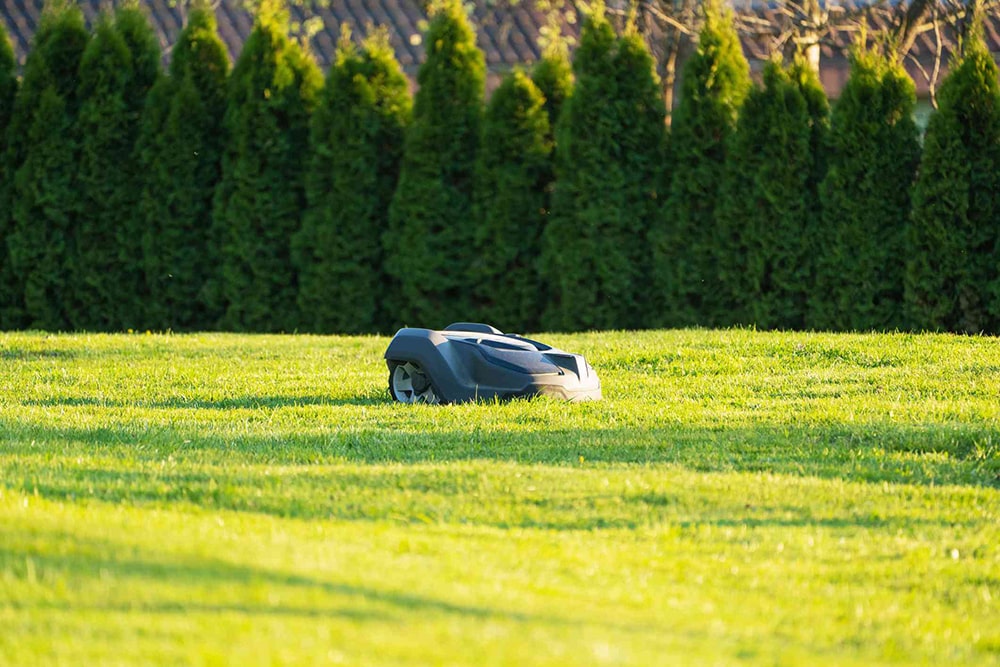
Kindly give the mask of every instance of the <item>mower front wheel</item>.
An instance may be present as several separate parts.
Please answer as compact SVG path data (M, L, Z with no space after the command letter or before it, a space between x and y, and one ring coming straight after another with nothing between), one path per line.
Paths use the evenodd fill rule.
M404 403L416 403L439 404L441 400L429 378L419 365L410 361L402 362L392 361L389 368L389 392L393 400Z

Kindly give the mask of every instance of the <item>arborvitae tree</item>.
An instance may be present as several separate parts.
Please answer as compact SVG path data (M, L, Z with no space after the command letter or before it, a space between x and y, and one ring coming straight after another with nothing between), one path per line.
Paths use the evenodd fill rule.
M542 94L551 132L555 130L562 107L566 99L570 96L573 85L572 65L568 53L568 47L564 39L552 39L546 46L541 57L532 70L531 79Z
M225 88L228 63L227 49L217 33L215 14L206 1L194 4L172 53L169 76L161 77L151 90L142 123L139 152L143 181L137 214L142 235L144 278L148 293L147 326L162 329L186 330L212 328L221 314L210 309L205 289L210 277L216 274L220 251L210 237L213 193L220 176L223 139L222 118L225 112Z
M664 111L650 57L639 37L631 33L618 40L599 4L585 22L574 60L575 86L562 111L557 128L556 183L552 214L544 235L542 264L551 292L542 324L547 328L567 330L594 328L632 328L643 325L643 295L649 292L646 284L648 268L646 232L653 221L663 165Z
M680 101L672 116L670 149L673 172L660 228L652 237L654 264L652 272L654 289L662 301L658 306L659 324L672 326L711 325L728 321L734 305L729 294L722 288L715 252L719 239L716 223L716 208L723 176L728 138L735 126L738 111L750 88L749 68L733 25L731 10L721 11L714 2L705 2L706 16L697 49L685 65Z
M0 24L0 203L9 201L6 192L12 186L13 174L7 172L6 143L7 145L6 129L12 117L17 86L17 66L12 45L4 28ZM3 328L7 318L3 312L8 306L4 298L5 286L4 276L10 271L7 244L8 231L10 226L9 205L0 210L0 328Z
M817 259L823 251L822 246L823 223L822 218L822 206L819 191L822 182L826 176L830 143L830 104L817 73L804 57L797 57L793 63L789 72L793 82L797 85L805 100L810 122L810 153L812 157L812 166L806 193L807 209L810 213L806 226L805 237L807 270L806 289L813 293L817 282L818 264ZM807 296L805 326L810 326L811 314L811 296Z
M793 83L797 86L805 101L810 124L810 153L812 157L811 174L808 183L808 209L813 212L810 228L812 237L819 224L820 207L819 186L826 174L827 166L830 126L830 104L817 73L804 57L796 57L789 69L789 75ZM815 266L810 266L811 275L810 284L815 280Z
M138 134L142 100L152 83L148 74L135 68L149 59L141 52L138 62L130 51L129 40L144 49L137 21L146 21L135 9L119 10L122 25L105 15L99 19L80 66L78 94L81 106L76 130L80 140L78 218L75 231L76 246L73 263L74 285L70 319L76 328L103 330L138 328L143 324L144 297L142 286L141 237L133 224L137 195L137 173L134 150ZM153 35L147 23L145 30Z
M148 314L149 294L145 284L142 241L145 228L137 214L145 177L140 167L137 145L142 126L142 118L150 91L162 75L161 66L162 56L158 40L153 30L145 9L140 6L139 0L124 0L115 10L115 30L121 34L129 51L131 71L123 92L131 152L125 182L125 196L130 213L123 220L118 230L119 254L136 281L132 284L134 292L132 311L121 327L150 327Z
M3 161L2 157L6 143L6 128L13 114L14 102L17 89L17 66L12 45L4 28L0 24L0 178L3 177L2 167ZM4 187L6 180L0 180L0 190Z
M390 207L390 228L385 237L386 269L399 284L399 293L390 303L394 322L441 327L454 320L468 320L470 305L467 274L474 256L472 206L475 158L480 132L485 76L485 58L475 43L475 34L460 0L441 0L431 7L431 20L424 42L427 46L426 59L418 73L419 89L415 97L412 122L407 132L399 183Z
M505 77L493 94L486 111L478 160L474 216L477 223L475 242L477 258L472 272L476 283L477 311L482 321L493 322L504 330L533 331L539 324L543 291L539 276L540 242L545 220L547 194L545 189L552 175L550 131L542 93L522 70L516 69Z
M0 327L12 328L29 324L44 329L64 329L67 325L65 306L70 279L68 264L71 247L71 224L77 199L75 179L77 143L74 128L77 106L76 87L77 73L88 36L80 9L63 1L46 5L25 66L23 82L17 96L7 133L8 139L4 171L11 177L0 196L0 224L7 220L7 244L10 254L10 262L0 278Z
M603 11L603 6L596 6L584 22L573 61L575 80L571 95L564 103L556 126L556 178L551 215L544 231L541 268L548 289L547 302L542 322L544 328L568 330L616 326L608 322L615 314L597 311L605 296L597 293L598 262L601 258L599 229L609 208L613 210L621 203L616 196L624 178L613 165L612 130L614 115L607 99L615 85L613 58L616 36ZM618 304L604 303L609 310Z
M646 328L654 325L651 310L650 278L653 257L649 239L658 225L667 172L665 160L666 129L665 122L666 112L659 80L655 72L655 63L641 35L631 25L619 40L614 62L617 84L614 106L617 117L618 136L614 143L620 152L619 157L625 179L622 198L622 227L603 231L606 253L621 248L628 271L628 284L619 282L622 295L629 300L629 305L622 308L614 327ZM611 287L615 281L607 281L607 298L613 298Z
M822 242L823 226L820 187L826 175L830 145L830 104L817 73L803 57L797 57L788 71L793 83L797 86L805 101L810 124L810 145L811 167L805 194L807 217L803 242L805 246L804 257L806 271L805 284L807 292L805 308L805 327L809 326L811 315L811 299L817 282L818 258L823 251Z
M244 331L289 331L298 327L297 282L291 259L290 237L298 230L305 205L304 175L309 143L309 123L322 83L322 75L311 56L288 36L288 12L282 0L264 0L260 5L254 29L249 36L229 80L228 104L224 121L227 137L222 166L222 180L216 194L214 219L222 238L222 292L227 303L223 326Z
M353 44L345 23L334 63L329 70L319 107L313 115L311 129L311 153L306 180L307 209L300 232L293 238L293 257L299 271L299 304L306 330L327 333L368 333L387 329L386 314L379 311L385 280L381 242L388 225L388 205L397 186L405 128L411 115L411 99L407 80L393 52L385 29L371 33L360 50Z
M906 255L906 299L912 325L920 329L1000 333L1000 297L989 289L998 278L997 250L1000 239L1000 91L997 68L978 31L974 31L964 46L964 54L952 64L951 72L940 88L937 112L932 115L925 136L923 157L913 195L913 213L907 236Z
M542 94L548 119L548 134L545 139L552 147L549 158L551 167L544 181L537 184L545 193L543 203L545 221L543 228L547 225L551 210L555 186L555 161L556 149L555 132L564 102L570 96L573 85L572 65L569 57L568 46L565 40L557 37L550 37L550 41L546 45L541 58L535 65L532 71L532 80ZM543 280L541 284L540 305L547 301L547 287ZM549 27L553 35L557 34L554 27Z
M817 283L812 292L809 325L815 328L841 330L885 329L902 326L904 250L903 235L910 208L910 191L920 153L919 133L913 118L916 88L901 66L876 51L858 47L851 57L851 74L832 113L828 171L821 185L822 229L817 236Z
M130 126L134 137L143 112L148 94L159 78L160 74L161 53L159 43L146 14L139 4L139 0L125 0L115 11L115 29L122 37L129 51L131 70L131 75L125 85L123 96Z
M69 326L65 301L72 292L72 228L75 211L75 153L74 130L67 101L51 87L47 87L40 97L28 135L34 144L15 178L16 197L13 211L15 223L10 245L11 263L23 286L25 310L30 327L45 330L66 330ZM52 141L53 135L65 138L62 142Z
M771 61L765 68L762 87L755 87L744 101L735 132L731 135L718 215L718 244L716 249L719 277L728 299L734 306L730 320L720 319L721 324L751 323L763 328L804 328L811 275L811 258L808 240L813 219L817 217L814 146L810 145L814 127L808 104L798 82L791 77L798 72L786 70L778 61Z

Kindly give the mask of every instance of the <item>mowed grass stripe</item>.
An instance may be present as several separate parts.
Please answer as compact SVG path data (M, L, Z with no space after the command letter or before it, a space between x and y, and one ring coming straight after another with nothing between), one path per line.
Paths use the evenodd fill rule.
M904 529L913 524L951 521L972 525L991 519L995 494L985 489L855 482L765 473L699 473L672 465L559 467L487 462L400 465L240 466L183 466L172 460L139 464L126 471L114 470L109 462L81 462L79 457L72 461L56 460L10 465L5 474L8 484L32 495L74 502L98 500L142 506L169 507L179 504L200 508L259 512L287 517L475 524L502 527L544 527L553 529L632 528L669 523L718 522L749 525L822 523Z
M603 377L605 402L572 406L548 400L441 407L393 405L385 395L384 338L209 335L60 336L0 333L0 658L0 663L457 664L1000 664L1000 544L999 351L996 339L945 336L788 334L745 331L679 331L548 336L543 339L585 354Z
M102 646L76 639L100 631L136 652L197 661L216 652L251 659L240 646L247 641L264 655L291 662L318 655L312 637L348 632L327 645L358 663L387 661L394 654L414 660L478 662L491 652L496 665L515 658L538 664L622 662L653 664L671 660L706 664L724 659L861 664L935 659L950 663L989 660L997 637L983 625L998 620L990 608L990 578L997 572L983 539L996 544L996 531L982 535L961 526L888 533L810 522L757 525L704 522L651 529L553 532L535 529L500 530L469 526L410 527L268 518L253 514L137 510L99 503L82 507L7 495L3 541L5 577L7 607L23 626L23 642L7 647L15 657L32 645L45 651L33 655L73 656ZM191 633L165 641L158 633Z

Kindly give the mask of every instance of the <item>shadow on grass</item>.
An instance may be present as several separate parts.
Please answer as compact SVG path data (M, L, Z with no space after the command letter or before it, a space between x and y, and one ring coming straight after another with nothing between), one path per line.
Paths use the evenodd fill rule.
M169 427L64 428L0 421L0 449L0 488L71 502L95 501L167 507L181 506L249 512L304 519L373 520L572 530L670 525L869 527L910 529L926 519L872 508L823 509L807 499L760 501L714 491L675 490L647 478L646 486L627 487L622 476L630 466L641 476L647 466L658 465L704 473L744 473L837 479L855 483L930 486L1000 487L999 433L996 427L970 424L902 425L811 425L799 427L706 428L680 427L512 432L475 430L405 434L386 428L316 435L206 434ZM745 482L747 491L775 483L765 477ZM425 465L472 461L475 466Z
M156 590L158 585L170 588L172 600L156 600L147 592L136 599L126 594L105 599L86 595L58 601L39 599L18 607L58 609L81 613L94 610L130 613L236 613L255 617L296 616L311 618L343 618L366 621L405 621L429 615L445 615L477 620L558 625L583 625L580 620L478 604L459 603L428 595L335 581L312 576L184 553L170 555L129 544L83 537L76 533L33 528L33 543L52 545L54 554L9 545L14 539L0 541L0 564L10 563L8 572L17 578L26 578L28 566L44 580L47 572L71 580L75 589L88 590L87 581L102 587L101 573L114 573L117 590ZM608 621L600 624L628 631L645 628ZM178 602L176 593L189 587L184 600ZM16 527L0 530L1 535ZM106 595L114 594L104 585Z
M668 491L631 490L618 477L609 485L607 470L590 471L586 481L551 470L501 469L482 484L482 471L422 471L412 468L339 471L305 469L272 474L233 472L224 468L164 473L153 470L138 471L77 468L64 475L46 475L42 469L26 466L8 471L7 482L21 492L63 502L97 501L142 507L197 508L201 510L245 512L295 519L357 521L386 520L401 524L477 525L501 529L540 529L549 531L639 528L666 524L679 529L728 528L776 528L888 529L941 528L941 514L917 516L907 512L847 504L833 508L805 497L756 499L737 492L722 498L708 485ZM951 527L980 525L977 520L947 514L946 524ZM752 494L768 481L750 481L744 487Z
M231 466L254 465L309 466L319 464L409 464L475 460L563 466L585 464L671 464L702 472L747 472L838 478L857 481L936 485L945 484L1000 487L1000 427L991 424L951 423L917 425L883 424L810 424L799 426L762 425L736 428L674 426L569 430L506 431L471 428L444 432L400 432L390 426L315 434L283 433L215 433L194 428L141 424L92 428L48 426L0 419L0 462L35 457L106 456L132 461L162 461L168 457L182 464Z
M14 348L8 348L6 349L0 349L0 361L21 361L28 362L45 359L61 359L72 358L78 356L75 352L67 350L37 350Z
M317 406L368 406L387 403L389 397L353 397L342 399L337 399L326 396L246 396L244 397L231 397L214 400L177 398L168 400L143 400L127 402L94 397L70 397L20 401L21 405L44 407L102 407L125 408L211 410L227 411L237 409L278 409L292 407Z

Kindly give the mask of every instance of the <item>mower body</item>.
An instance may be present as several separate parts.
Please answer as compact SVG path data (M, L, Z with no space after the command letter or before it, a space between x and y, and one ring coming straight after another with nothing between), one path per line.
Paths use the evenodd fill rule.
M505 334L490 325L474 323L455 323L440 331L416 328L401 328L389 344L385 357L390 373L389 388L393 399L403 402L453 403L543 395L553 396L570 401L597 400L601 398L600 382L596 373L584 358L514 334Z

